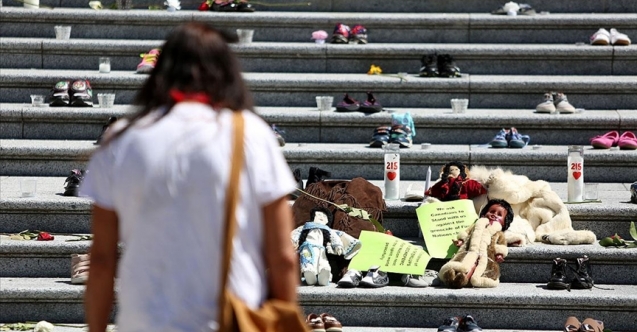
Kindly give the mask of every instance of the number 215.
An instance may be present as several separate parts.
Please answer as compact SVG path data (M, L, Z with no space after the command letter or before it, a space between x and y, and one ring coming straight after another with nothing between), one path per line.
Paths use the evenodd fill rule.
M573 170L582 170L582 163L571 163L571 165L570 169Z
M386 169L389 170L397 170L398 168L398 162L387 162L386 165Z

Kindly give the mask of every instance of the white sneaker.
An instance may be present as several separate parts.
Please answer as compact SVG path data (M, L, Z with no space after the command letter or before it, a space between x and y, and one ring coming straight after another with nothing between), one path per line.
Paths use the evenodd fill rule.
M513 12L517 13L519 11L520 7L518 3L514 2L508 2L502 7L505 13L506 12Z
M556 112L556 108L554 103L553 94L550 92L548 92L544 94L544 102L541 103L536 106L536 113L554 113Z
M629 37L625 34L619 32L615 29L613 27L610 31L610 41L612 45L620 45L627 46L631 44L631 41Z
M611 40L611 35L606 29L602 28L600 28L597 32L590 37L590 41L591 45L609 45Z

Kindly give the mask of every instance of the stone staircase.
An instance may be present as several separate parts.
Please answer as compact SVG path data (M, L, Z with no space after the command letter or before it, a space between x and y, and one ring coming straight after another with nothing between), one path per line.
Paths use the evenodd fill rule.
M203 13L195 11L90 10L84 0L40 0L55 9L26 10L13 0L4 0L0 21L0 233L13 233L32 228L59 233L53 242L22 242L0 237L0 322L47 320L66 323L83 323L82 286L69 285L70 254L88 251L90 241L66 241L90 232L90 203L87 199L61 196L64 180L70 169L84 167L104 122L110 116L121 116L133 110L128 105L146 76L133 73L140 54L160 45L166 33L179 23L195 20L208 22L225 29L255 28L255 43L233 46L242 61L246 77L263 119L286 130L287 145L282 148L291 168L317 166L331 171L336 178L363 176L382 188L382 151L366 147L373 128L390 122L390 112L376 114L316 112L315 95L334 95L336 103L345 91L360 100L370 90L389 111L412 113L417 130L413 148L401 150L403 191L411 184L423 186L427 165L435 171L452 159L474 165L501 166L534 179L548 180L561 197L566 199L566 153L568 144L588 145L588 138L612 130L637 130L637 47L588 46L588 36L601 27L614 27L636 39L637 1L628 0L536 0L531 5L552 14L529 17L494 16L487 13L505 2L492 0L316 1L307 6L273 7L258 5L257 13ZM497 289L414 289L392 286L376 290L299 287L300 300L306 312L330 312L342 321L348 332L383 332L406 326L408 331L433 331L448 316L472 313L486 331L558 331L568 315L601 319L614 331L637 331L637 251L598 247L536 245L512 249L502 267L502 283ZM637 151L585 149L586 182L598 182L601 203L567 205L576 229L591 229L599 238L617 233L629 239L628 226L637 214L637 205L628 204L630 183L637 179ZM116 92L115 108L31 108L29 94L46 94L57 80L81 77L90 80L95 93ZM551 291L544 289L553 257L574 259L585 254L591 258L595 281L602 289L580 291ZM309 37L318 28L330 32L336 22L365 25L369 30L369 45L314 45ZM418 242L417 203L389 201L384 223L395 235ZM421 55L435 52L453 54L464 75L461 79L417 78ZM547 89L564 91L573 105L586 111L574 114L546 115L532 113ZM533 148L493 150L485 146L501 128L512 126L531 136ZM38 195L34 198L20 198L19 182L26 177L38 180ZM410 76L402 83L396 77L365 75L371 64L380 65L386 73L408 72ZM466 114L452 114L449 107L450 98L469 98L471 107ZM54 40L54 25L72 25L71 41ZM99 75L97 65L99 56L110 56L113 72ZM184 9L195 9L199 3L182 1ZM430 149L419 148L424 141L432 144ZM282 0L278 3L299 4L292 0ZM59 331L80 331L67 326Z

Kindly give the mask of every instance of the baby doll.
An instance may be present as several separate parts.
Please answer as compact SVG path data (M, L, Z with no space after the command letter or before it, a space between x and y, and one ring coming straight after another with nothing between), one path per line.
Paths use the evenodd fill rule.
M468 170L462 162L455 161L445 164L441 171L440 180L425 192L425 196L434 197L442 201L449 201L461 199L470 199L487 193L486 188L476 180L470 179Z
M300 256L300 269L305 281L309 285L328 285L332 278L331 269L326 254L342 255L346 259L350 259L360 250L361 246L360 241L344 232L332 229L333 216L330 210L324 207L316 207L311 210L310 215L311 220L300 226L293 231L291 235L294 246L298 251Z
M500 272L499 263L503 262L508 253L508 250L503 232L510 226L514 216L511 206L505 200L491 199L480 212L480 218L466 230L459 233L454 243L459 249L452 259L442 267L439 273L439 277L444 284L452 288L461 288L469 284L474 287L487 288L496 287L499 283Z

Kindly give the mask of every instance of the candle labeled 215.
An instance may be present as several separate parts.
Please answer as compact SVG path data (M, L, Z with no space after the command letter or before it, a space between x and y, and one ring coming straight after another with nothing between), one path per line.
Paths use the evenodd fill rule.
M385 199L400 199L400 158L399 149L398 145L394 144L390 144L385 148L384 163L384 179L385 195Z
M568 193L568 202L582 202L584 194L584 169L583 146L569 146L567 163L568 171L567 185Z

